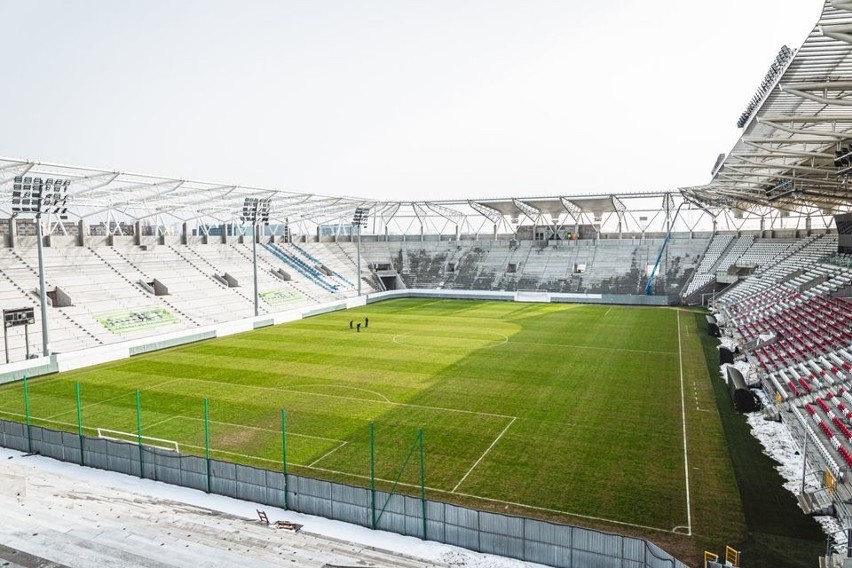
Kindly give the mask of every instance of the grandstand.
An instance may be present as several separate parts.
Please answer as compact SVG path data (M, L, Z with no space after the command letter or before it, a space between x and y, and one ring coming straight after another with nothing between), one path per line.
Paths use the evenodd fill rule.
M3 310L34 309L30 322L5 326L5 363L0 369L0 383L113 360L149 350L262 327L328 311L365 305L366 299L419 293L432 297L514 298L513 293L545 293L540 301L709 307L726 342L745 366L744 378L762 397L766 418L780 421L800 444L810 470L820 473L819 486L797 494L803 512L834 516L840 528L852 527L852 284L852 256L842 247L849 237L836 218L852 211L850 188L852 117L848 93L852 86L852 4L838 0L826 0L820 20L799 50L782 49L740 120L743 133L733 149L717 164L707 185L649 192L405 202L316 195L0 157L0 302ZM843 552L835 550L821 561L826 566L843 566ZM262 221L246 213L262 201L268 206ZM353 229L358 211L369 211L363 231Z

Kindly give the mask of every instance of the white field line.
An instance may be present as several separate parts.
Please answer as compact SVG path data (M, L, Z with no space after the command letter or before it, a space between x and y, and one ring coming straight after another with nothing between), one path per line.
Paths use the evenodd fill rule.
M210 420L208 423L228 426L232 426L244 429L273 433L274 434L281 434L281 431L277 429L272 429L225 422ZM301 434L287 432L288 437L294 436L312 439L346 444L349 442L338 439ZM174 419L180 419L196 421L203 421L203 418L194 417L182 415L176 415L160 423Z
M281 464L281 460L274 460L266 458L222 450L214 448L211 448L211 453L214 453L244 458L254 460L278 464ZM182 444L181 448L189 448L199 450L204 450L205 448L201 446L186 444ZM292 464L296 466L300 464ZM299 467L305 467L304 465Z
M175 415L159 421L152 424L148 425L143 424L143 430L149 430L164 423L168 422L176 418L180 417L180 415Z
M322 460L335 452L345 446L349 442L343 441L342 443L328 452L317 459L306 467L312 467L316 464Z
M503 505L515 506L527 509L569 516L591 520L609 523L617 525L649 530L665 533L682 534L674 530L614 520L606 518L587 515L562 510L529 505L521 503L490 498L481 496L463 493L454 493L448 490L430 487L425 488L432 492L450 494ZM318 467L311 467L313 470L367 480L370 476L349 473ZM420 489L420 484L413 484L399 481L397 485ZM393 483L393 480L382 479L377 477L376 480L387 483Z
M407 308L403 308L395 311L397 313L407 311L414 309L418 309L427 306L446 301L440 299L438 300L434 300L427 302L423 304L418 304ZM433 317L432 315L428 317Z
M638 353L669 355L675 355L675 352L664 351L642 350L607 347L565 344L538 342L527 342L511 340L508 342L513 345L537 345L553 347L597 350L612 351L618 351Z
M608 315L610 312L612 308L611 306L610 308L608 308L604 315L604 317Z
M31 426L33 422L46 422L59 425L77 427L77 423L66 422L50 419L45 419L31 416L30 418ZM5 411L0 411L0 415L11 416L22 418L26 418L26 414L22 414ZM91 427L84 426L83 430L93 431L97 430L95 428Z
M447 408L379 400L373 400L361 398L300 391L295 388L285 388L265 387L249 385L241 385L241 389L255 389L278 392L293 392L304 395L331 398L354 401L363 403L366 402L378 404L386 404L394 406L424 409L429 410L473 415L476 416L485 416L509 419L515 418L513 416L498 414L457 409ZM175 379L181 381L188 381L226 385L232 385L232 383L203 379L187 378Z
M489 446L470 468L451 491L451 493L455 493L458 488L466 479L470 474L479 464L491 450L502 437L513 423L518 419L514 416L509 423L492 442Z
M386 402L391 402L386 396L378 392L366 389L344 385L316 384L309 384L301 385L300 383L299 387L305 387L309 388L318 387L326 387L344 389L352 390L369 393L381 398ZM305 391L296 391L299 392L307 392Z
M17 417L21 417L26 418L26 416L27 415L18 413L1 410L0 411L0 415L12 416Z
M682 414L682 426L684 454L684 467L686 487L687 515L687 535L692 536L691 508L688 458L687 443L687 433L686 410L682 352L679 311L677 311L677 321L678 341L680 380Z
M626 522L571 512L528 505L514 502L495 499L473 495L462 493L455 493L455 495L506 505L522 507L528 509L560 514L589 520L600 521L617 525L631 527L660 532L678 534L677 531L661 528Z

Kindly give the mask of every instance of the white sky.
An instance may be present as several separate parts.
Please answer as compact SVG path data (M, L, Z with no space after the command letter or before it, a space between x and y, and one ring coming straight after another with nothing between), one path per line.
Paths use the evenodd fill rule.
M0 155L210 181L381 199L436 199L656 190L708 182L717 153L729 151L739 134L735 124L783 43L797 49L820 17L821 0L607 0L338 0L222 1L0 0L2 76L0 83Z

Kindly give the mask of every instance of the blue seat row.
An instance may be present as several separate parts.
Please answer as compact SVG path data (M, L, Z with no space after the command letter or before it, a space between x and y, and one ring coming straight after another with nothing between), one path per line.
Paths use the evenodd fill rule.
M328 283L325 279L323 274L315 268L309 265L297 257L285 251L275 244L265 243L264 247L270 252L289 266L293 268L327 291L334 293L339 289L337 285Z
M294 243L290 243L293 248L294 248L301 254L310 260L319 264L323 264L321 261L312 255L307 251L301 247ZM332 275L349 285L354 287L354 284L344 277L338 273L332 270Z

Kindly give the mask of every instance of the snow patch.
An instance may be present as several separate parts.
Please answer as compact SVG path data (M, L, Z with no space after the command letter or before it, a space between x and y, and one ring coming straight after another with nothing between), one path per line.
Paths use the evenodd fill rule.
M22 500L22 492L13 491L12 487L25 486L9 482L24 479L28 486L53 491L55 495L72 496L81 491L91 494L100 494L102 498L67 505L86 507L88 512L94 514L93 507L112 507L118 492L149 498L134 501L135 510L143 507L145 502L176 502L239 517L255 523L258 509L266 511L270 521L285 520L302 525L302 534L312 534L392 552L440 566L479 568L546 568L542 565L493 555L478 553L457 547L381 531L373 531L364 527L226 497L154 481L62 462L37 455L24 456L21 452L0 447L0 480L5 480L4 491L0 491L0 510ZM0 534L7 529L0 514ZM38 522L51 523L46 517Z

